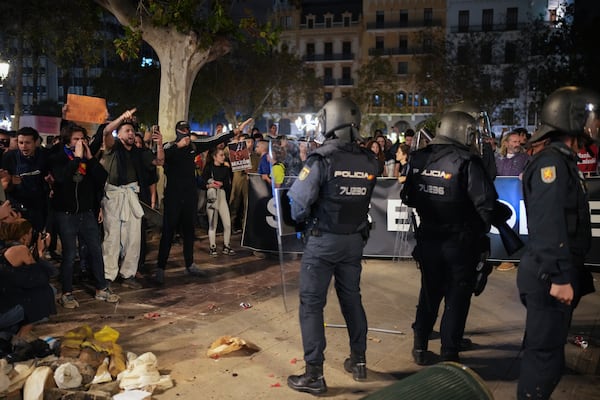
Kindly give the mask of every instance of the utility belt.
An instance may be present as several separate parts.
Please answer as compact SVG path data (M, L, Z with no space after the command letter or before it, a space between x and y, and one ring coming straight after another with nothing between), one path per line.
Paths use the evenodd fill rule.
M354 232L345 233L339 232L335 232L321 229L318 225L318 218L313 218L307 222L306 227L304 233L305 238L312 236L319 237L323 235L323 233L328 233L340 235L352 235L358 233L360 233L365 241L369 238L370 233L371 225L370 223L366 223L364 227Z

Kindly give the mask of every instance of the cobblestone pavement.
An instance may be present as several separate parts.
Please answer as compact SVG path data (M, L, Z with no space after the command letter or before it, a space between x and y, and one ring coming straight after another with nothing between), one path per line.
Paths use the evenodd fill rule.
M150 350L157 355L161 372L171 374L176 387L154 395L154 399L308 399L309 395L295 392L286 387L286 376L303 371L302 348L297 314L299 261L286 256L284 266L287 297L283 302L279 258L275 255L260 259L249 250L234 246L237 255L208 258L206 239L196 242L196 262L209 273L204 279L184 275L180 245L174 244L164 286L154 286L145 274L144 288L138 290L124 289L115 284L115 291L123 297L117 306L93 300L91 285L78 285L75 294L81 305L76 311L59 308L59 314L35 329L36 334L60 336L69 329L86 323L97 329L106 324L122 332L119 342L125 350L140 354ZM367 362L369 373L367 382L355 382L341 365L349 353L346 329L326 328L328 346L326 351L325 374L329 388L326 397L338 399L358 399L422 369L414 364L410 355L412 340L411 328L419 287L419 273L412 261L365 259L363 263L362 292L370 327L402 332L394 334L370 331L368 337ZM475 344L472 350L461 354L461 361L479 374L496 399L514 399L519 368L520 346L523 330L525 311L518 298L515 271L493 272L484 294L474 298L465 333ZM570 343L566 346L567 370L553 396L553 400L600 400L600 294L595 293L584 298L574 316L572 334L582 334L590 344L587 350ZM262 350L253 354L238 352L213 360L205 355L210 343L223 335L237 336L257 344ZM325 311L325 321L330 324L344 324L332 287ZM148 259L152 267L156 256L156 238L153 239ZM439 355L439 340L432 340L430 349ZM241 301L253 305L248 310L240 307Z

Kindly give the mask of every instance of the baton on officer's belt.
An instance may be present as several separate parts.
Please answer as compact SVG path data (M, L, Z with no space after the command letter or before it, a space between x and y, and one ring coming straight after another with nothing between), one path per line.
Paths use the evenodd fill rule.
M385 333L395 334L404 335L404 332L400 331L386 329L378 328L374 328L368 327L368 330L371 331ZM347 328L347 325L338 324L334 324L324 323L324 327L337 328Z

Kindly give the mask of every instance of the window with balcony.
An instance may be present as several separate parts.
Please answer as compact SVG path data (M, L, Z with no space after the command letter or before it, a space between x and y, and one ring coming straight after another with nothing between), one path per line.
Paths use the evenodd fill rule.
M470 14L469 10L461 10L459 11L458 20L458 31L461 32L468 32L469 30L469 18Z
M399 26L402 27L407 27L408 25L408 10L404 9L400 10Z
M425 8L424 11L424 26L432 26L433 22L433 9L431 8Z
M407 54L408 50L408 37L403 35L402 34L399 38L399 43L398 47L400 54Z
M326 28L330 28L332 27L332 23L333 19L331 16L326 16L325 19L325 26Z
M385 21L384 16L384 11L380 10L377 10L376 13L376 28L380 29L383 28L384 28Z
M517 59L517 48L515 43L508 40L505 44L505 63L512 64L510 63L515 63Z
M457 63L461 65L467 65L469 62L469 46L464 44L463 45L459 45L457 49Z
M331 42L325 42L324 45L324 52L326 59L331 59L333 55L333 43Z
M307 59L314 59L315 53L315 44L313 43L307 43L306 46L306 53Z
M406 105L406 101L407 97L406 92L401 91L395 94L395 102L397 107L403 107Z
M372 105L376 107L378 107L382 106L382 97L380 94L376 93L372 95Z
M342 76L340 84L345 85L351 85L353 84L352 80L352 76L351 67L343 67L342 70Z
M375 39L375 48L378 50L383 50L384 48L384 37L382 36L377 36Z
M344 15L343 18L343 26L345 27L349 27L351 23L351 19L350 15Z
M342 53L345 59L351 57L352 53L352 49L351 42L346 42L346 41L342 43Z
M331 67L328 67L324 68L324 85L333 85L335 84L333 76L333 70Z
M492 9L484 9L482 12L482 30L485 31L492 31L493 29L493 14L494 10Z
M398 62L397 67L397 74L401 75L405 75L408 74L408 62Z
M433 51L433 41L431 37L427 36L426 35L423 39L423 52L425 53L429 53Z
M516 78L515 74L511 71L510 70L506 70L505 72L504 70L503 81L503 89L507 97L514 97L516 93L516 87L515 82Z
M481 45L481 50L480 59L482 64L492 64L492 44L490 43L485 43Z
M332 100L333 96L334 95L330 92L325 92L324 95L324 103L326 103L331 100Z
M290 16L281 16L280 19L280 26L287 29L292 28L292 17Z
M518 26L518 8L514 7L509 7L511 8L507 8L506 19L506 28L509 30L516 30Z
M504 125L514 125L514 109L512 108L503 108L501 114L501 118L503 126Z
M315 20L313 16L309 17L307 17L307 27L308 29L312 29L314 28L314 24Z

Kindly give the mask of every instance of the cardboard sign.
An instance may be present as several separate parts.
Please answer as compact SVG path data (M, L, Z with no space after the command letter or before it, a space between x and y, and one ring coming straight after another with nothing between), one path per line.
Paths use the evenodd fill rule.
M68 120L82 122L88 122L100 124L106 121L108 113L105 99L96 97L68 94L67 97L67 106L66 119Z
M232 171L243 171L251 168L250 154L248 149L246 146L246 142L243 140L239 142L228 144L229 152L229 157L231 165Z

